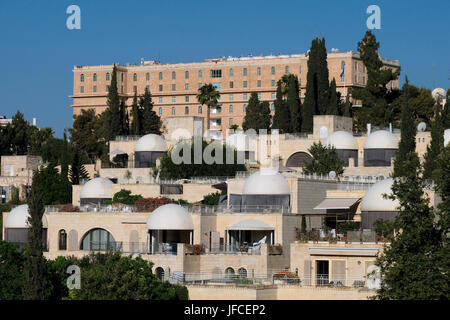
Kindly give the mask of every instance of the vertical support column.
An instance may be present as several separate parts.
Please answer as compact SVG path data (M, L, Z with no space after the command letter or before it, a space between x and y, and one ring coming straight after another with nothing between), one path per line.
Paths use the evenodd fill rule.
M190 243L192 246L193 242L193 232L191 229L190 234Z
M270 238L270 244L273 245L274 245L274 231L271 231Z

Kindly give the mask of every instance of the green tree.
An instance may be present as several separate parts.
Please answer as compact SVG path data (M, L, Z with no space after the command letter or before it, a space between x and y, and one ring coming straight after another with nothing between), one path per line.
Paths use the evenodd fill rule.
M308 149L313 158L311 161L307 162L303 170L303 172L307 174L328 175L331 171L335 172L337 176L342 175L344 171L343 167L344 163L339 159L337 151L334 147L323 146L321 142L315 143Z
M89 177L88 173L83 165L81 161L80 154L79 150L75 147L73 158L69 174L70 176L70 182L74 185L79 185L81 180L84 179L88 179Z
M19 252L17 244L10 243L5 241L0 241L0 300L20 300L24 297L22 295L22 290L24 283L24 272L23 267L25 258L23 254Z
M117 134L118 135L128 135L129 133L129 117L128 115L127 108L124 101L123 100L120 102L119 111L121 127L120 130Z
M259 100L256 92L252 92L248 104L246 113L244 117L243 124L242 126L244 130L253 129L257 131L262 129L265 130L269 130L270 126L270 121L271 117L270 112L270 108L268 102L262 102Z
M114 253L98 254L91 253L89 256L84 257L77 262L81 269L81 288L70 292L69 298L75 300L183 300L188 299L188 295L186 287L176 285L172 285L167 281L159 281L152 272L153 263L148 261L144 260L139 256L135 258L122 256L118 251Z
M400 72L399 70L395 71L383 67L383 63L378 52L380 45L375 36L369 29L366 33L362 41L358 42L358 50L362 60L367 70L367 82L365 87L352 90L352 95L354 100L358 100L362 102L362 108L355 114L356 120L356 126L358 130L365 130L366 124L369 123L376 126L386 126L389 122L388 115L390 114L385 111L390 109L390 105L395 97L387 87L388 83L394 80L397 80Z
M330 95L328 108L326 114L331 115L338 115L338 108L339 102L338 95L336 89L336 82L334 78L333 79L331 82L329 91Z
M446 102L443 109L442 114L442 121L444 129L449 129L450 127L450 90L449 88L446 94Z
M398 216L394 219L394 229L400 231L392 238L390 243L377 258L376 264L380 269L382 279L381 288L377 292L376 298L381 299L405 300L434 299L448 299L450 295L448 276L449 272L448 265L449 256L447 247L447 262L443 265L435 262L443 248L442 238L442 231L437 228L434 221L436 217L435 213L424 193L425 185L418 155L414 152L409 152L402 164L404 174L401 179L395 179L392 188L392 194L389 198L399 200Z
M130 134L138 136L142 135L142 126L143 128L142 119L142 111L139 106L138 103L137 97L137 93L135 91L132 104L131 113L132 120L130 128Z
M297 76L292 74L283 76L287 84L286 93L286 103L290 113L290 132L296 133L301 131L301 124L302 120L301 111L301 103L299 93L300 93L299 82Z
M226 195L226 191L224 190L220 192L211 193L204 196L202 202L205 206L206 205L214 206L219 204L220 198L222 195Z
M69 180L69 170L68 166L69 162L69 150L66 133L64 131L63 145L63 149L60 157L61 161L60 185L60 192L59 199L60 203L72 203L72 188L71 184Z
M435 115L434 120L431 125L431 142L427 147L427 151L424 157L424 179L433 179L434 174L432 173L438 168L437 160L440 153L444 146L444 134L443 121L441 113L441 107L437 102L435 105Z
M43 228L42 219L44 212L43 190L42 186L41 175L40 171L35 171L33 177L31 193L29 200L28 199L29 215L28 222L30 226L28 230L28 246L26 250L26 258L24 266L24 271L25 279L23 289L23 298L29 300L44 300L46 297L45 283L46 265L45 259L43 255Z
M107 108L105 111L105 116L107 121L104 122L105 128L105 138L108 142L114 139L116 135L119 135L123 127L122 118L120 111L120 100L118 92L117 83L117 69L115 63L114 65L111 78L111 82L109 87L109 91L107 97Z
M12 121L9 125L8 123L9 130L7 131L9 135L10 147L12 151L12 154L17 155L23 155L27 154L29 145L28 132L29 124L25 121L24 116L20 111L16 111L18 112L13 116Z
M207 125L207 130L211 129L210 128L210 111L211 107L216 107L220 98L220 93L217 91L215 86L211 84L204 84L203 86L199 88L197 96L197 100L202 106L205 105L207 106L207 115L206 119Z
M401 125L401 138L394 162L394 166L393 177L399 177L403 176L407 173L402 170L406 167L402 164L406 159L409 153L415 152L416 144L416 139L417 129L413 115L410 109L410 94L408 80L406 77L406 81L403 87L402 94L402 102Z
M122 189L114 194L112 199L112 203L120 203L128 205L134 205L138 199L140 199L143 197L140 195L131 195L131 191L129 190Z
M272 129L278 129L282 133L287 133L291 132L291 116L289 107L286 102L283 96L283 90L284 84L281 78L277 83L276 99L274 103L275 105L275 111L273 119Z
M160 158L160 165L158 168L160 171L160 177L170 179L188 179L192 177L211 176L234 176L237 171L246 171L245 165L238 163L237 153L236 150L229 147L216 141L209 143L203 139L202 141L188 142L183 142L177 145L177 147L170 150L166 156ZM194 157L196 149L194 149L195 143L201 143L202 154L205 154L205 149L215 147L215 149L211 152L212 157L216 157L216 151L223 153L217 155L217 161L215 161L211 164L205 163L205 158L203 155L196 164L196 160ZM179 164L175 164L173 160L178 156L182 159L186 158L187 161L183 161ZM227 163L227 152L233 155L233 163ZM172 153L176 154L172 157Z
M153 104L152 100L151 95L148 89L146 87L143 97L141 97L139 104L142 111L142 134L160 134L161 132L162 123L160 118L153 109Z

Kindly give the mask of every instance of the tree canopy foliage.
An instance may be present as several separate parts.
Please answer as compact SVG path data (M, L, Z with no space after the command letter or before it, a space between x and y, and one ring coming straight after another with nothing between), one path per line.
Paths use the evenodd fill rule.
M314 143L308 150L314 159L306 163L303 172L307 174L328 175L331 171L335 172L337 176L342 175L344 171L343 167L344 163L339 159L337 151L334 147L323 146L321 142L317 143Z

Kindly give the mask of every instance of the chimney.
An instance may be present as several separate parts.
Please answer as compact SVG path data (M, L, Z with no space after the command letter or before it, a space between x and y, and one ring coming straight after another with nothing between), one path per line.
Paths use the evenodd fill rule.
M371 125L369 122L367 125L367 135L370 135L371 131Z

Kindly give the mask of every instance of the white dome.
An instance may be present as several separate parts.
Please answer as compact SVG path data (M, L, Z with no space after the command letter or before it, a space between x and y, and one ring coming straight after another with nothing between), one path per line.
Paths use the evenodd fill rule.
M444 132L444 146L448 146L447 145L450 141L450 129L446 129Z
M328 136L324 142L324 146L329 146L327 147L333 146L337 149L344 150L358 150L358 145L356 140L351 133L344 131L336 131L334 132Z
M442 88L435 88L432 92L432 96L437 102L438 98L443 99L445 99L446 95L446 91Z
M28 205L27 204L18 206L11 210L11 211L7 216L5 220L5 223L4 228L29 228L28 219L29 218ZM46 219L44 215L42 218L43 228L48 228L47 220Z
M368 189L362 200L361 205L361 211L398 211L399 204L398 200L384 199L383 194L391 195L392 193L391 188L393 184L393 179L386 179L380 181L376 183Z
M147 221L147 229L152 230L193 230L194 228L193 221L186 208L179 205L173 204L167 204L159 207L151 213Z
M158 151L162 152L167 151L167 148L166 143L163 137L159 135L153 134L147 134L139 139L136 143L134 149L135 152L150 151Z
M380 130L372 133L368 136L364 144L364 149L398 149L398 141L397 137L393 134L385 130Z
M271 195L290 194L290 190L289 185L283 175L277 171L272 169L263 169L255 173L254 173L248 177L244 185L242 193L248 195L262 195L260 194Z
M113 183L107 178L99 177L92 179L85 183L81 190L80 194L80 198L92 198L96 199L101 198L106 198L110 199L113 197L113 193L112 189Z
M251 148L249 148L250 145L248 136L242 133L236 133L229 135L226 139L226 144L231 145L229 146L233 147L238 151L247 151Z

